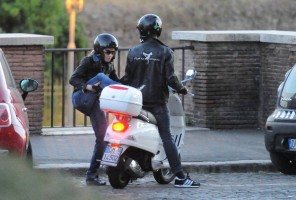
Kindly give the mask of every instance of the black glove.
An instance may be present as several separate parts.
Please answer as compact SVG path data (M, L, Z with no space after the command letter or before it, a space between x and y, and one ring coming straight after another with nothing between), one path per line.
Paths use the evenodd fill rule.
M101 92L102 89L101 89L100 85L92 85L92 89L93 89L97 92Z
M189 92L188 91L186 87L181 88L178 92L177 90L177 93L185 95Z

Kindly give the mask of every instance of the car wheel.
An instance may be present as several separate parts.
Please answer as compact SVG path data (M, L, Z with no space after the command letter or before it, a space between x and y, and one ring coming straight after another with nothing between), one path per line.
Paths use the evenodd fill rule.
M28 148L25 155L25 160L30 168L33 168L33 153L32 148L30 140L29 143Z
M289 156L283 153L273 152L271 152L270 155L271 160L273 164L277 169L279 171L283 173L283 174L292 175L296 175L296 161L294 156Z

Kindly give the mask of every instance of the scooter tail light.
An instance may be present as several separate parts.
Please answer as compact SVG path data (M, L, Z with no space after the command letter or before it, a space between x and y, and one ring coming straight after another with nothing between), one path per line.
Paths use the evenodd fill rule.
M116 132L123 132L127 130L128 126L128 124L123 122L116 122L112 124L112 130Z
M121 145L119 144L113 143L109 144L111 145L111 147L119 148Z
M7 127L11 125L11 115L10 110L8 104L4 103L0 103L0 127Z

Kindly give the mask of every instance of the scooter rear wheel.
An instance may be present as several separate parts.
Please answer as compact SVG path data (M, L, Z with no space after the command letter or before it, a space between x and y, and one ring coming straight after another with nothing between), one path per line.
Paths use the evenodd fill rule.
M160 184L168 184L172 181L174 180L175 176L170 169L171 168L167 168L163 169L159 169L158 171L153 172L154 179Z
M107 172L109 181L112 187L118 189L124 189L122 188L126 187L130 180L130 175L125 172L119 167L108 167Z

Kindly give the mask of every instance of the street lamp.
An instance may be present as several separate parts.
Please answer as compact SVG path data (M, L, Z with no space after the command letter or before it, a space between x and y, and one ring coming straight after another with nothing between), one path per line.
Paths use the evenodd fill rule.
M82 11L83 7L83 0L66 0L66 8L70 16L69 27L69 39L68 48L76 48L75 41L75 31L76 17L76 13L80 13Z
M80 13L82 11L83 7L83 0L65 0L66 8L70 16L69 21L69 41L67 47L69 49L74 49L76 48L75 41L75 31L76 17L76 13ZM72 98L73 87L68 84L67 87L67 125L70 127L73 121L73 111L72 113L73 108L72 101L71 96ZM69 50L68 53L68 69L67 74L68 80L69 80L74 70L74 51Z

